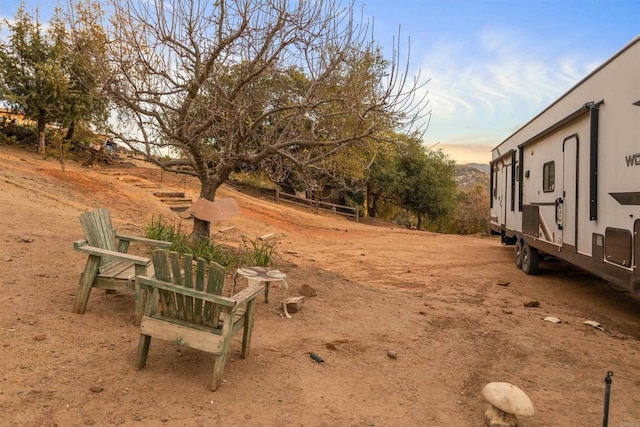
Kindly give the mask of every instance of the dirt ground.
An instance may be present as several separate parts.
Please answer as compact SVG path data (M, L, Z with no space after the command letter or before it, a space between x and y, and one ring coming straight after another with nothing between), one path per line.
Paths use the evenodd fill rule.
M136 168L86 168L69 161L64 174L58 163L15 148L0 148L0 425L15 426L145 425L186 426L234 425L259 426L480 426L486 406L480 391L487 382L508 381L522 388L535 404L535 416L520 420L523 426L594 426L602 424L605 374L613 370L609 426L640 427L640 298L614 291L599 279L556 262L542 263L540 276L526 276L512 264L512 248L502 246L497 238L443 235L403 229L382 223L360 223L254 197L225 185L218 196L236 198L241 209L238 216L211 229L225 244L238 244L243 234L251 238L269 233L277 235L278 267L288 275L289 289L272 286L268 304L259 299L250 358L239 359L240 342L234 340L222 387L214 393L208 390L213 364L209 354L152 339L147 368L137 371L133 368L139 333L134 323L133 296L127 293L111 294L93 290L85 315L72 314L71 310L86 257L72 249L73 242L83 237L78 215L83 211L99 207L109 208L119 232L142 235L153 214L178 218L142 184L159 183L161 190L183 190L196 200L196 183L140 163ZM280 302L306 284L318 290L290 320L283 317ZM604 331L583 324L584 320L600 321ZM315 351L326 363L316 364L308 355ZM549 315L563 321L556 325L542 320ZM539 301L539 308L525 308L529 301ZM233 230L221 235L219 228L233 226ZM388 349L397 352L396 360L387 356Z

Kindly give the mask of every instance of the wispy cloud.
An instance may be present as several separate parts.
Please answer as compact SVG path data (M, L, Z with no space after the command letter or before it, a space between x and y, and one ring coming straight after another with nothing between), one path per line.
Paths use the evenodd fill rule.
M531 39L513 29L492 27L479 32L465 44L448 40L440 40L420 61L419 67L432 79L428 88L433 115L426 139L431 142L495 145L508 136L507 132L515 130L561 95L600 63L592 58L586 58L574 52L554 56L545 51L549 46Z

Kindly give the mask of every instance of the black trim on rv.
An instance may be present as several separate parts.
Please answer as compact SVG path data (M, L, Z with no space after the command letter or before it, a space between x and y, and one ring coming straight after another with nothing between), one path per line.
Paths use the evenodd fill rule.
M640 205L640 192L621 192L619 193L609 193L609 195L615 199L619 204L627 206L630 205Z
M598 103L593 104L589 107L590 111L590 191L590 220L594 221L597 220L598 196L597 190L598 176L598 148L599 110L599 106L605 101L601 101Z

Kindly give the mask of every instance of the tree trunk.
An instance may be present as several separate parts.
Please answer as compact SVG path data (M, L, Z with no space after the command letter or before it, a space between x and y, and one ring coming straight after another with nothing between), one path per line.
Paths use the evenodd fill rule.
M380 191L373 194L373 200L372 200L370 216L372 217L376 217L379 206L379 201L382 194Z
M209 238L210 234L210 222L201 220L197 218L194 218L194 223L193 234L195 242L205 239Z
M38 153L44 155L45 153L45 132L46 122L45 117L42 112L39 117L37 122L38 138Z
M69 126L66 134L64 138L64 140L71 140L73 137L75 129L75 121L72 121Z
M419 212L417 215L417 229L419 230L421 229L422 221L422 216Z
M194 218L193 239L194 237L194 244L203 239L209 239L210 235L210 222ZM214 179L210 179L203 182L201 180L201 190L200 197L212 202L215 200L215 196L217 189L222 183Z
M371 190L369 182L367 182L366 185L365 190L365 194L363 202L363 217L369 217L370 213L369 208L370 210L369 198Z

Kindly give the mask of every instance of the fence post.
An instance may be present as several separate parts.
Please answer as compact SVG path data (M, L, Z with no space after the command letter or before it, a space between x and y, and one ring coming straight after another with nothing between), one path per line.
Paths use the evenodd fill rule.
M359 210L357 206L355 208L355 218L356 222L359 222Z
M280 204L280 192L279 188L276 188L276 194L275 196L276 204Z

